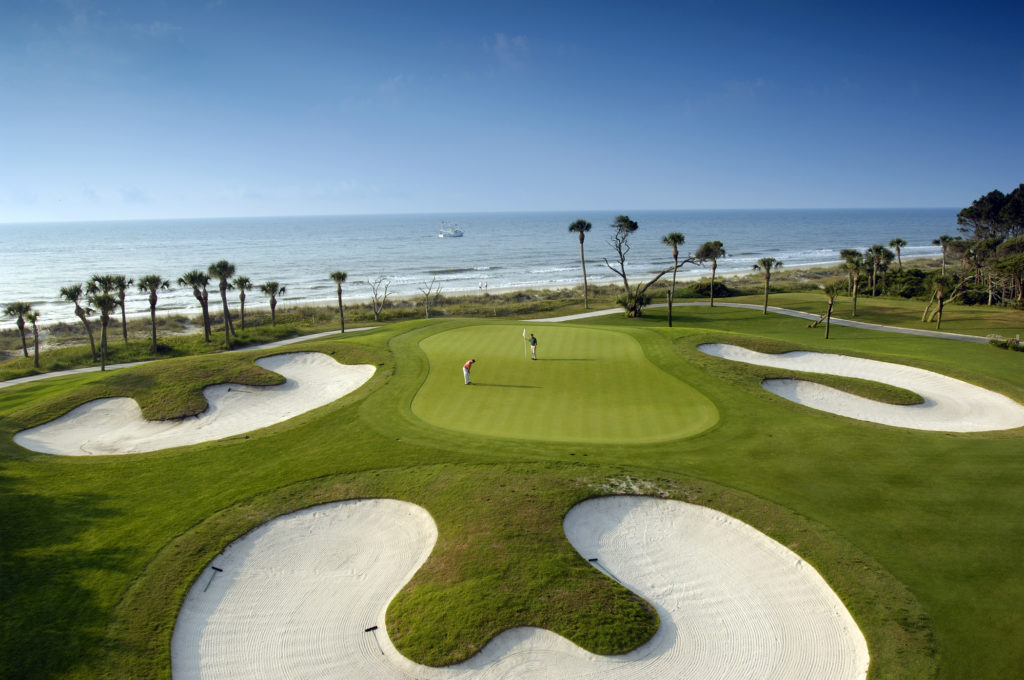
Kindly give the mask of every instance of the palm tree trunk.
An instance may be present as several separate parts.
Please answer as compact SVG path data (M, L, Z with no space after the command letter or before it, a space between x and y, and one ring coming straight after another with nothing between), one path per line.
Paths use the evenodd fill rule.
M272 314L272 326L276 326L276 304L277 306L276 298L272 296L270 302L270 306Z
M37 324L33 320L32 327L33 325L34 343L34 367L39 369L39 334Z
M585 309L589 309L588 290L587 276L586 271L584 253L584 243L581 232L580 245L580 250L581 264L583 275L583 288Z
M120 297L120 302L122 321L122 331L124 344L128 344L127 326L126 317L125 302L125 298L123 294Z
M826 317L826 327L825 340L829 339L830 331L830 319L834 303L834 299L830 298L827 308Z
M938 298L938 302L937 323L936 330L941 329L941 323L943 307L943 295L940 294L936 297Z
M23 347L24 358L28 358L27 344L25 332L25 323L23 318L19 317L17 321L17 325L18 326Z
M94 361L98 358L97 355L94 339L94 335L91 329L91 325L83 308L81 308L76 302L76 314L80 319L86 329L89 339L92 357Z
M668 298L668 326L672 328L672 305L676 283L676 275L678 264L676 260L673 270L673 279Z
M152 340L152 350L155 354L158 350L157 341L156 320L156 316L155 313L157 300L155 294L151 294L150 298L151 318Z
M109 321L109 317L105 315L101 317L101 371L105 371L107 356L107 333Z
M232 333L230 313L227 300L226 291L226 285L222 285L220 288L224 316L225 336L226 344L229 348L231 345L231 335Z
M345 327L343 305L343 299L342 288L340 283L337 288L338 301L339 307L340 322L341 332L344 333L345 331Z
M859 281L860 276L858 274L853 277L852 302L852 316L856 318L857 299L858 295Z
M239 295L240 301L240 316L241 330L245 330L245 301L246 297L244 291L241 291Z
M763 315L767 314L768 299L770 282L770 277L766 275L765 280L764 300L763 309Z
M710 307L714 307L714 301L715 287L714 289L716 271L717 267L717 261L713 259L712 264L711 289L710 290Z

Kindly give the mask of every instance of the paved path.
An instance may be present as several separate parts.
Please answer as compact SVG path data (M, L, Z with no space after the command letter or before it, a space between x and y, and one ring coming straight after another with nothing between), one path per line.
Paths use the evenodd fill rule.
M918 329L913 329L869 323L832 317L831 324L884 332L907 334L942 339L981 343L988 343L987 337ZM55 377L99 371L99 366L46 373L4 381L0 381L0 389L24 383ZM622 313L622 309L618 307L565 316L529 319L523 321L531 323L549 323L571 321ZM340 334L339 330L297 337L256 346L244 347L234 351L256 350L279 347ZM816 321L821 315L769 306L768 310L775 313ZM762 309L761 305L742 303L716 302L718 306L758 310ZM148 363L148 361L108 365L108 371ZM676 306L709 306L707 302L676 303ZM348 329L347 333L373 329L378 326ZM664 303L648 306L654 308L668 306Z
M0 389L17 385L50 378L102 371L101 367L91 366L82 368L63 370L23 377L0 382ZM301 336L259 345L242 347L228 351L245 351L275 348L341 334L341 330L336 330ZM110 371L128 367L142 365L156 360L142 361L107 365L106 369ZM377 328L377 326L347 329L345 333L349 333Z
M943 339L982 343L989 342L986 337L919 329L913 329L869 323L839 318L832 316L831 324L884 332L908 334ZM530 319L529 322L555 322L570 321L608 315L622 312L622 308L612 308L562 317ZM816 321L821 315L811 313L769 306L768 311L775 313ZM762 310L762 305L742 303L716 302L717 306L758 310ZM686 302L674 304L678 306L709 306L708 302ZM666 303L659 303L648 307L666 307Z

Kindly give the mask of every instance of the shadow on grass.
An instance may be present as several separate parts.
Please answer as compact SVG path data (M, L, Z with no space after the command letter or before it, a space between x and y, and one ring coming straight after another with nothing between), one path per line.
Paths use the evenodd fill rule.
M96 494L53 497L39 495L4 474L0 468L0 572L0 606L5 613L0 628L0 677L57 677L76 667L86 666L97 654L103 642L103 628L107 613L98 604L96 594L85 585L96 573L124 569L125 553L119 550L81 548L81 538L96 521L114 516L114 512L104 508L105 497Z
M540 387L533 385L511 385L503 384L481 383L473 381L470 386L497 388L528 389L537 389Z

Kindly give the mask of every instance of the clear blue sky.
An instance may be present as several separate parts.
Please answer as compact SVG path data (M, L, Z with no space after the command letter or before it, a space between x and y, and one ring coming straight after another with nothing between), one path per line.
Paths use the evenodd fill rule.
M995 187L1008 192L1024 180L1024 3L784 2L442 2L339 2L4 0L0 5L0 222L222 216L582 209L892 207L961 207Z

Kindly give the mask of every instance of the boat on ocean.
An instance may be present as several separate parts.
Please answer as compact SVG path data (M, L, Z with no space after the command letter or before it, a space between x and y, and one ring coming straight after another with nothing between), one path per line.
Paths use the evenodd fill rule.
M459 229L457 224L442 221L441 229L438 234L439 238L463 237L463 230Z

